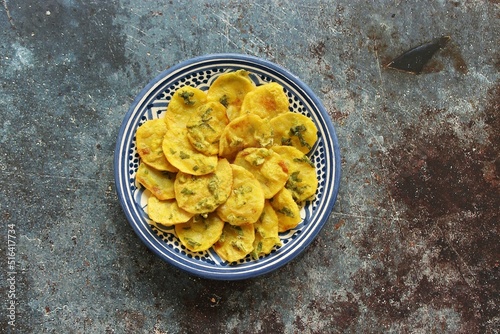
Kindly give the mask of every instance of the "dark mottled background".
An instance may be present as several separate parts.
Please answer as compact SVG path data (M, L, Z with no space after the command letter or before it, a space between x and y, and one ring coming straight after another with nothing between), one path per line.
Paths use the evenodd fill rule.
M500 4L497 0L451 1L191 1L2 0L0 8L0 172L1 258L0 273L0 332L40 333L498 333L500 326L500 178L499 142L500 86L499 76ZM121 211L114 188L112 160L118 129L132 99L153 76L184 59L214 52L237 52L259 56L283 65L309 84L323 101L335 125L341 148L343 173L339 197L328 223L310 247L293 262L268 276L245 281L221 282L190 277L158 259L139 241ZM452 41L427 64L423 74L413 75L386 69L384 65L405 50L446 34ZM16 226L16 328L8 325L8 223Z

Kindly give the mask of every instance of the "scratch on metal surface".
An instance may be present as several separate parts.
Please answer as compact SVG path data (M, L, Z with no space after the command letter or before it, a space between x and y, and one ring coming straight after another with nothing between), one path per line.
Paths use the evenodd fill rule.
M242 45L239 45L230 38L230 30L233 30L239 33L238 29L232 24L230 22L228 18L216 14L212 14L221 21L225 25L224 29L224 33L219 33L219 35L223 36L230 44L238 48L240 48L252 54L255 54L255 52ZM225 14L224 11L223 14Z
M35 240L38 244L38 246L39 248L42 242L41 239L37 238L35 238L35 237L31 239L27 236L25 235L21 235L21 238L24 238L30 242L34 242Z
M131 27L134 29L135 29L141 33L145 36L147 35L146 32L145 32L139 28L133 25L128 25Z
M379 147L382 153L386 154L387 150L387 148L382 144L380 140L373 132L369 130L371 136ZM362 114L359 115L361 120L365 125L366 127L364 128L369 129L370 129L369 125L364 118Z
M146 46L146 44L140 40L136 38L135 38L132 36L127 34L127 37L144 46Z
M457 268L462 278L466 284L470 287L474 287L476 284L476 277L472 270L468 265L467 263L453 245L453 244L447 237L445 233L439 225L440 224L436 224L437 229L440 231L443 238L446 242L450 248L455 254L464 267L467 269L469 278L466 278L459 265L458 268Z
M332 212L332 215L335 216L345 217L352 218L364 219L371 220L378 220L383 221L386 219L383 217L374 216L368 215L364 215L354 214L339 212Z
M377 49L377 45L375 45L374 51L377 67L379 77L380 81L380 87L383 97L385 97L384 83L382 75L381 66Z
M10 24L13 29L16 29L15 24L14 26L14 21L10 13L10 11L7 4L7 0L2 0L2 3L6 13L8 20Z
M263 11L261 12L265 12L269 14L273 17L277 19L282 22L283 22L286 20L282 17L281 17L270 11L262 5L255 3L254 6L261 7L259 8Z

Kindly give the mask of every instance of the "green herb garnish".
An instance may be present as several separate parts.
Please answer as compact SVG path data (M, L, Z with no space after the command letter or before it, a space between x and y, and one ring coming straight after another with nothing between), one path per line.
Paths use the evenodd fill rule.
M186 195L194 195L195 193L195 192L187 188L183 188L181 191L181 194Z
M295 136L298 138L301 145L309 149L311 149L311 147L304 138L303 135L303 133L307 131L307 128L302 124L291 128L289 132L290 136Z
M279 210L276 211L283 214L284 214L284 215L292 218L295 217L295 216L290 208L289 208L285 206L286 207L284 207Z
M305 155L301 158L294 158L293 161L295 162L306 163L310 165L312 167L314 167L314 165L310 159Z
M227 108L228 106L228 102L227 97L228 96L224 95L219 99L219 102Z
M194 105L195 102L189 99L194 96L194 94L193 92L183 91L181 92L179 92L179 97L180 95L183 99L185 104L188 105Z
M179 153L180 158L183 159L189 159L190 157L190 155L182 151Z

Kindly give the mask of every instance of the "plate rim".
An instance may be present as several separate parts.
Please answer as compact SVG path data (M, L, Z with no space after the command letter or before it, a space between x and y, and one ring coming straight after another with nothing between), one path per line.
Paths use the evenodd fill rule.
M205 55L193 57L182 61L162 71L147 83L134 98L123 118L118 132L113 161L115 188L121 207L126 219L140 239L154 254L167 263L190 274L204 278L218 280L242 280L264 275L283 267L301 254L317 237L329 218L336 202L340 186L341 174L341 167L340 150L336 133L332 120L322 102L307 84L302 81L299 77L283 67L266 59L246 54L230 53L213 53ZM225 61L223 60L244 61L251 65L252 63L267 67L285 77L299 87L313 103L319 112L321 117L331 136L330 140L333 145L334 174L333 185L330 196L330 200L326 202L324 219L316 222L316 226L308 238L303 241L293 252L277 263L273 263L265 268L242 272L223 272L203 270L172 261L166 256L154 247L151 240L145 236L136 223L130 220L134 220L128 209L128 197L120 192L121 180L119 170L122 166L118 163L121 159L121 140L124 136L127 125L135 110L155 85L159 84L178 70L199 63L210 61Z

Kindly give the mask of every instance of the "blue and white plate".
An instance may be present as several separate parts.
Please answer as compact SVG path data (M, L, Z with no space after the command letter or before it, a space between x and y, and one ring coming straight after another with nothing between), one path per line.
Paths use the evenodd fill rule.
M211 279L230 280L245 279L268 273L286 264L302 252L314 239L328 219L335 202L339 187L340 177L340 159L338 143L332 123L323 105L310 88L288 71L273 63L253 56L234 54L214 54L190 59L166 70L151 81L139 94L126 114L120 129L115 151L114 162L116 189L122 207L129 222L142 241L156 254L170 264L197 276ZM303 114L311 118L318 128L318 140L309 157L316 167L319 186L314 200L307 203L301 212L302 221L296 228L280 235L282 246L273 250L271 254L254 261L249 257L236 263L229 264L221 260L213 250L194 253L186 249L179 241L172 231L162 231L152 228L145 209L149 192L134 180L139 163L139 156L136 149L135 134L138 127L147 120L163 117L172 95L182 85L191 85L206 91L219 74L243 68L250 73L250 77L257 85L272 81L279 83L283 86L289 99L291 111Z

